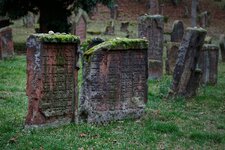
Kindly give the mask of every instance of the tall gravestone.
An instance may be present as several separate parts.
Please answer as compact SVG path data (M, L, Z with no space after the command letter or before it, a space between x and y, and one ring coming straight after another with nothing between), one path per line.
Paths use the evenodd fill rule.
M219 51L219 47L213 44L204 44L202 50L200 52L199 67L201 68L202 72L202 74L201 83L206 84L208 84L213 85L217 83L218 69L218 65Z
M171 42L181 42L183 37L184 31L184 25L182 21L178 20L177 20L175 21L174 22L172 27L171 38Z
M9 27L4 27L0 29L0 60L4 58L7 58L13 56L14 52L14 47L12 35L12 29Z
M151 79L159 79L162 77L163 73L163 62L162 58L163 54L163 39L164 21L163 16L159 15L146 15L138 18L138 37L141 38L145 38L147 39L149 43L148 50L148 78Z
M178 56L178 52L180 44L181 43L175 42L170 42L166 43L166 52L167 56L166 61L166 72L168 75L172 75L173 74L176 63L177 58Z
M63 34L32 34L27 40L27 87L26 91L28 98L28 112L25 123L27 127L34 127L38 126L66 124L66 123L73 122L78 120L78 86L77 88L78 69L77 65L78 57L79 56L77 52L79 44L79 38L75 36L71 35Z
M147 79L147 41L140 39L126 39L116 39L104 42L100 44L93 47L84 53L83 57L84 61L83 70L83 82L80 99L80 114L81 120L91 123L102 123L115 120L119 120L127 118L137 118L141 116L144 112L145 103L147 102L147 94L148 90Z
M178 58L176 62L176 65L174 70L173 79L170 95L177 96L183 96L187 98L196 95L197 90L199 86L202 71L201 70L198 66L198 62L200 55L200 51L204 43L204 40L207 33L207 31L201 28L187 28L184 35L183 39L179 48L178 54Z
M220 44L221 57L223 62L225 62L225 36L223 33L220 37L219 46Z
M80 37L81 42L82 42L86 39L87 25L89 19L87 14L84 10L80 9L79 9L77 14L75 15L76 14L72 14L72 15L69 20L70 20L71 24L72 24L71 27L71 34L73 34Z

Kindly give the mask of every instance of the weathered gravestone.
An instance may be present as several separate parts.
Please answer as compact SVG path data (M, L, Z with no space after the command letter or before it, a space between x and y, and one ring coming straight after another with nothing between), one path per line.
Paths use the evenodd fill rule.
M23 23L25 27L30 28L35 26L36 19L35 15L31 12L27 12L29 13L24 17L23 18Z
M184 26L182 21L178 20L174 21L171 34L171 42L181 42L183 37L184 31Z
M72 15L69 20L70 20L71 24L72 24L71 29L71 34L73 34L80 37L80 41L82 42L86 39L87 25L89 18L87 14L84 10L80 9L79 10L77 14L72 14Z
M202 74L201 83L206 84L208 84L213 85L217 83L218 67L219 49L219 47L213 44L204 44L202 50L200 52L199 66L202 71Z
M147 41L140 39L128 39L116 39L104 42L100 44L93 47L84 53L83 79L83 83L81 92L80 103L80 114L81 120L91 123L102 123L115 120L119 120L127 118L137 118L141 116L144 112L145 103L147 102L147 93L148 89L147 82Z
M7 58L13 56L14 52L14 48L12 36L12 29L9 27L2 27L4 28L0 28L0 59Z
M159 14L159 0L149 0L149 14L153 15L158 14Z
M210 25L210 13L206 11L202 12L198 17L198 19L200 27L206 28L207 27Z
M197 89L199 86L199 84L201 76L201 71L199 67L198 69L198 62L200 54L200 51L204 43L204 39L207 33L207 31L201 28L187 28L180 46L179 49L178 54L178 58L176 62L176 65L174 70L173 79L170 95L177 96L183 96L187 98L196 95Z
M158 79L162 77L163 71L163 62L162 58L163 54L163 37L164 21L163 16L159 15L147 15L139 17L138 22L138 37L141 38L145 38L147 39L149 43L148 52L148 78L151 79Z
M173 74L176 63L177 58L178 56L178 52L180 44L181 43L175 42L168 42L166 45L166 51L167 55L166 62L166 73L169 75Z
M79 54L78 56L77 50L79 45L79 38L75 36L66 34L32 34L27 40L27 88L26 90L28 98L28 112L25 123L27 127L33 127L40 126L65 124L71 122L78 121L78 89L77 85L78 71L77 63Z
M225 62L225 36L223 33L220 37L219 46L220 44L221 57L223 62Z
M121 22L120 31L123 32L127 32L125 33L129 32L128 28L129 26L129 22L127 21L123 22Z

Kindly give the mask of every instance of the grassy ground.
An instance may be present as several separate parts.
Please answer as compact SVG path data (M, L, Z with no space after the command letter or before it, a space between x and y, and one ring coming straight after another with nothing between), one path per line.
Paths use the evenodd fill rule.
M162 80L149 82L149 98L146 108L146 114L139 120L126 120L117 122L113 122L105 125L99 125L81 124L77 125L73 124L63 126L56 128L52 128L28 130L24 130L24 122L27 111L27 98L25 90L26 86L26 59L24 55L16 56L13 58L2 61L0 61L0 145L1 149L60 149L123 149L224 149L225 145L225 63L219 62L219 69L218 84L215 86L205 86L200 88L198 94L195 98L186 101L182 99L172 100L166 100L164 97L166 96L171 83L171 76L164 76ZM19 36L14 38L23 43L29 33L33 32L33 30L29 31L21 28L19 25L15 25L14 31L14 35ZM28 31L27 35L22 34L22 31Z

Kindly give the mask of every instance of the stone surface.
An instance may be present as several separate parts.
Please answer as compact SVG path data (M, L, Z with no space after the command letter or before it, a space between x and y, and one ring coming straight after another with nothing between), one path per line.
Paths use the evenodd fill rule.
M159 14L159 0L149 0L149 14L153 15L158 14Z
M163 71L163 62L162 58L163 52L163 39L164 21L163 16L159 15L146 15L138 18L138 37L147 39L149 43L148 52L148 65L149 63L148 72L148 78L151 79L159 79L162 77ZM156 64L159 66L151 68L153 67L150 66L156 66L155 62L159 62ZM155 63L152 65L151 64L151 63Z
M32 12L28 12L28 14L24 17L23 18L23 23L25 27L29 28L34 27L34 26L36 22L36 17Z
M174 21L171 34L171 42L181 42L183 37L184 31L184 25L182 21L178 20Z
M115 29L114 20L113 20L109 22L105 29L105 30L104 34L109 35L114 35L115 33Z
M14 53L14 47L12 33L12 29L9 27L3 27L5 28L1 28L0 31L0 60L5 58L12 57Z
M77 84L78 72L78 68L76 64L78 60L78 56L77 52L79 41L75 36L48 34L35 34L30 36L27 40L27 86L26 91L28 98L28 112L25 123L26 127L38 127L51 125L51 126L73 122L78 120L77 113L78 115L78 89Z
M201 82L203 84L208 84L213 85L217 83L218 69L218 65L219 51L219 47L213 44L204 44L202 50L200 52L199 67L200 67L202 71L202 75Z
M142 40L126 39L113 39L115 40L105 42L95 46L90 49L84 53L83 81L80 99L80 116L82 121L92 123L101 123L129 118L139 118L144 112L145 103L147 102L147 90L148 92L147 83L147 41Z
M220 37L219 46L220 44L221 57L223 62L225 62L225 36L223 33Z
M207 28L205 27L209 27L210 23L210 13L207 11L205 11L201 13L198 17L198 19L200 27Z
M184 35L183 39L179 48L178 54L178 58L176 62L176 65L174 70L173 79L170 95L177 96L182 96L187 98L190 97L195 96L198 88L201 77L201 71L197 64L200 56L200 51L204 43L204 40L207 33L207 31L201 28L187 28Z
M166 62L166 72L168 75L172 75L173 74L176 63L177 58L178 56L178 52L180 44L181 43L175 42L168 42L166 45L166 55L167 53Z

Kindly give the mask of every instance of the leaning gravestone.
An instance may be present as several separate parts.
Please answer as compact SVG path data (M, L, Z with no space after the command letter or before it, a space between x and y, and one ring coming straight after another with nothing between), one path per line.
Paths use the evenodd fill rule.
M220 44L220 49L221 53L222 61L225 62L225 36L223 33L220 37L219 46Z
M219 51L219 47L213 44L204 44L202 50L200 52L199 66L202 71L202 74L201 83L206 84L208 84L213 85L217 83L218 69L218 65Z
M139 17L138 22L138 37L141 38L145 38L147 39L149 43L148 52L148 78L151 79L159 79L162 77L163 71L163 62L162 58L163 54L163 37L164 21L163 16L159 15L147 15Z
M184 31L184 26L182 21L178 20L174 21L171 34L171 42L181 42L183 37Z
M27 40L27 88L26 90L28 98L28 112L25 123L27 127L32 127L50 125L55 125L64 124L78 120L78 89L77 84L78 72L78 68L76 65L79 56L77 52L79 44L79 38L75 36L71 35L63 34L32 34Z
M172 75L175 67L177 58L178 56L178 52L180 44L181 43L175 42L168 42L166 45L166 51L167 55L166 62L166 72L168 75Z
M0 29L0 60L4 58L7 58L13 56L14 52L14 48L12 34L12 29L9 27L4 27Z
M126 39L116 39L107 41L93 47L84 53L83 57L84 61L83 72L83 83L81 92L80 103L80 114L81 120L91 123L101 123L128 118L137 118L141 116L144 112L145 103L147 102L147 93L148 89L147 82L147 41L140 39Z
M197 88L199 87L199 84L201 76L201 71L198 67L198 62L200 55L200 51L204 43L204 40L207 33L207 31L201 28L187 28L180 46L178 53L178 57L174 71L173 78L172 86L171 90L170 95L178 96L183 96L187 98L196 95Z

